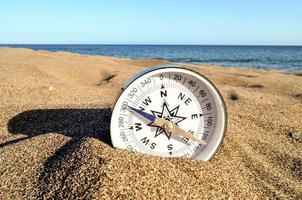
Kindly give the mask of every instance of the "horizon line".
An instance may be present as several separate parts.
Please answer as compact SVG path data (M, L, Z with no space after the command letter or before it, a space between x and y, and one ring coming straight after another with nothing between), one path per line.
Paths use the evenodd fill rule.
M121 46L125 45L140 46L302 46L302 44L151 44L145 44L137 43L139 44L131 43L127 44L121 43L122 44L114 43L71 43L0 43L0 45L76 45L74 46L79 45L77 46L84 45L109 45L116 46L120 45Z

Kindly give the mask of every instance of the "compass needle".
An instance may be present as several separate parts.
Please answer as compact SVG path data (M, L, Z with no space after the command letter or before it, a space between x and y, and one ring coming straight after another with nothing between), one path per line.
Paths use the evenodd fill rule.
M123 86L112 112L110 128L110 133L113 146L116 147L153 155L168 157L181 157L183 156L204 161L208 161L214 156L224 137L227 122L225 105L222 97L214 85L206 78L195 71L174 65L165 65L144 70L132 78Z
M136 113L148 120L152 122L154 122L156 117L150 114L143 111L130 106L127 107L129 108L135 112Z
M177 126L171 123L169 123L167 127L168 128L170 128L170 131L174 133L187 138L202 145L207 145L207 143L202 140L201 140L196 137L192 135L188 132Z

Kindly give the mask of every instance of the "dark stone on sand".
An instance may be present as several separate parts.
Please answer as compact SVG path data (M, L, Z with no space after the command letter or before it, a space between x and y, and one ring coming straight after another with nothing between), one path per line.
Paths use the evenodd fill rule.
M293 96L302 100L302 93L298 93L300 94L296 94Z
M239 95L235 93L231 93L229 97L231 100L235 101L239 100Z
M294 140L298 141L299 139L299 138L298 134L297 134L293 132L288 132L288 137Z
M253 88L264 88L264 86L259 84L253 84L255 85L250 85L246 87Z

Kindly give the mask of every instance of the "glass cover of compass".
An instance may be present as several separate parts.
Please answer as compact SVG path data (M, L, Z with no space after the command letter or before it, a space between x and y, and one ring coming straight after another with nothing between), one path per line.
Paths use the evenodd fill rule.
M168 157L182 157L182 156L205 161L209 161L216 153L222 142L226 131L227 121L226 108L222 96L212 82L198 72L176 65L163 65L147 69L138 74L131 79L123 86L112 112L110 129L111 138L113 146L115 147L152 155Z

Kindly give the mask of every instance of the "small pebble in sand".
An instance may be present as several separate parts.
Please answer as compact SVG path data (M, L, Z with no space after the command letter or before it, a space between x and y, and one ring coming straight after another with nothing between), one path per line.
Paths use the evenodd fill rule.
M237 93L233 92L231 92L229 96L229 98L234 101L240 100L239 99L239 95Z
M291 139L293 139L297 141L299 140L299 138L298 134L293 132L289 132L288 135Z
M48 89L49 91L53 91L55 88L53 86L49 86Z

